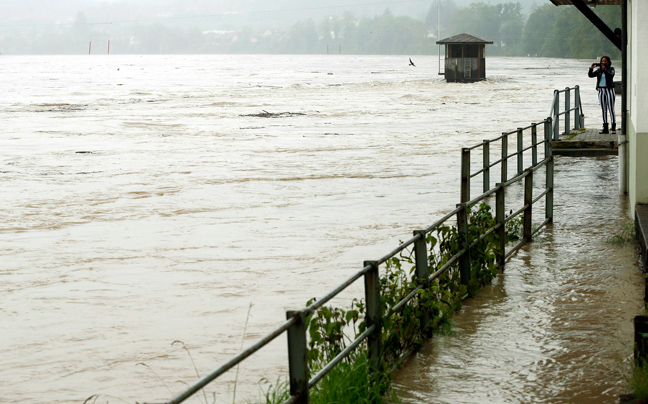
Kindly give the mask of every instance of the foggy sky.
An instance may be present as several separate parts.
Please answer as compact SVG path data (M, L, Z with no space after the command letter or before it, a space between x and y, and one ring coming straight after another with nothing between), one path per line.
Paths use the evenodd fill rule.
M90 23L129 21L136 20L142 23L153 22L187 26L196 25L203 29L217 29L221 26L229 25L233 28L240 28L247 25L256 26L263 23L269 28L285 28L297 22L309 19L319 20L326 15L340 15L346 11L353 13L356 17L371 17L382 14L387 7L394 15L404 15L423 20L428 10L435 0L246 0L59 0L0 0L0 30L6 30L14 25L37 24L72 24L81 11ZM535 4L547 2L549 0L517 0L522 4L526 11ZM453 0L459 6L463 6L475 0ZM484 0L492 4L515 0Z
M326 45L314 44L329 35L328 31L315 32L315 24L322 24L332 18L357 21L387 15L400 16L412 20L407 27L391 27L395 31L386 35L393 38L417 25L418 34L410 38L401 38L402 47L388 52L401 52L405 47L412 46L418 49L414 53L424 52L425 44L413 45L427 35L422 27L430 10L436 10L437 0L148 0L0 0L0 54L80 54L93 52L106 53L229 53L312 53ZM379 46L375 49L359 49L372 40L370 32L365 34L366 40L356 38L355 52L386 52ZM549 2L549 0L519 0L527 14L539 2ZM441 4L449 2L463 8L475 0L441 0ZM494 5L514 0L484 0Z

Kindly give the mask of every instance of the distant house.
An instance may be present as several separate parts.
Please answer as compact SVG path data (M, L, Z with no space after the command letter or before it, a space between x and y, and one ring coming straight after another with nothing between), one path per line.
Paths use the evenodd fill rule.
M472 82L486 79L485 68L485 45L494 43L466 33L462 33L436 42L438 44L445 45L445 52L444 75L447 82Z

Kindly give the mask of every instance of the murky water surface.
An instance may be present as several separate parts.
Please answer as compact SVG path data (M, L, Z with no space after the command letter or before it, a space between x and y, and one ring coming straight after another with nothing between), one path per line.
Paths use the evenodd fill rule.
M643 280L634 248L616 246L609 243L611 235L620 234L627 215L626 199L617 195L617 157L579 158L558 157L556 167L556 222L509 261L503 274L474 299L467 301L460 315L455 316L450 334L435 337L402 371L396 383L409 403L617 403L619 394L628 392L623 377L633 345L632 318L642 310Z
M0 204L0 337L3 347L0 374L2 401L26 403L74 403L99 393L129 401L162 401L196 378L189 351L201 375L281 323L285 310L301 307L310 297L320 296L361 267L363 260L379 258L417 228L434 222L458 202L459 149L546 117L554 89L580 84L587 122L598 122L595 89L584 73L592 61L494 58L488 60L488 81L472 84L447 84L436 73L437 57L419 57L412 69L404 57L302 56L214 56L6 57L0 58ZM629 351L629 319L639 305L638 276L633 251L612 248L602 240L618 229L626 211L616 194L615 158L557 160L556 224L511 261L505 275L472 302L456 320L454 336L439 338L404 372L425 389L411 392L414 402L552 402L617 395L620 376L614 365ZM256 398L261 388L286 372L285 341L282 337L241 366L237 382L233 371L207 390L220 401L231 402L235 384L237 401ZM273 118L257 116L265 112L287 113Z

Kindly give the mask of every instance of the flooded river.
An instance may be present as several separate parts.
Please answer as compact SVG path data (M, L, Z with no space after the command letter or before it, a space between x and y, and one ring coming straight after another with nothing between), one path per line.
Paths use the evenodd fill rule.
M466 85L445 83L437 74L437 57L415 57L416 69L403 57L353 56L69 56L11 57L0 57L0 185L0 322L3 351L0 366L1 403L79 403L92 394L103 394L109 402L162 401L197 377L192 360L202 375L281 323L285 310L301 307L309 298L320 296L361 267L363 260L379 258L421 226L429 225L458 203L459 149L547 117L554 89L580 84L587 123L599 122L594 83L584 75L591 60L489 58L487 68L488 81ZM506 274L467 306L455 322L455 335L438 339L408 368L427 389L410 394L433 402L532 402L579 392L605 397L616 395L619 378L610 355L628 336L626 318L639 304L635 258L630 251L613 249L602 241L623 222L626 210L615 193L616 159L557 160L556 224L510 261ZM207 390L221 402L241 401L257 398L259 390L286 373L286 342L281 338L241 365L237 381L233 371ZM483 356L456 350L463 337L463 344Z

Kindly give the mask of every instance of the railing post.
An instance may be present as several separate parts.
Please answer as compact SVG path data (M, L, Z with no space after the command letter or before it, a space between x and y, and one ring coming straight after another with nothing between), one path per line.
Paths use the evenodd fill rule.
M483 192L485 193L489 191L490 187L490 140L484 140L483 147Z
M552 119L553 123L553 140L559 140L559 105L559 92L558 90L554 90L554 106L553 111L554 111Z
M508 153L508 134L504 133L502 134L501 161L501 171L500 182L507 182L507 175L508 167L507 169Z
M544 129L545 147L545 151L544 149L545 154L545 158L553 154L552 149L552 119L553 118L549 117L544 121Z
M499 249L497 259L498 259L498 263L502 271L504 270L505 262L505 249L506 241L505 218L505 189L502 183L497 183L496 185L497 189L496 194L496 223L500 226L498 230L499 245Z
M297 397L295 403L304 404L308 404L309 398L308 382L309 380L307 364L307 346L305 317L304 312L294 311L286 311L286 318L290 319L296 316L299 320L287 330L288 343L290 394Z
M460 276L461 284L468 285L471 278L470 245L468 230L468 219L469 213L467 204L461 203L456 206L461 208L457 214L457 227L460 243L460 248L464 250L464 253L460 256L459 261Z
M461 180L460 199L461 204L470 200L470 148L462 148L461 165Z
M417 283L423 286L424 290L429 288L429 275L428 258L426 236L425 230L415 230L412 235L420 237L415 242L414 247ZM431 319L427 310L421 310L422 314L420 320L421 329L424 335L431 336L431 327L428 331L428 324Z
M535 166L537 165L537 124L533 122L531 129L532 154L532 165Z
M546 195L545 203L546 211L546 219L549 219L548 223L553 223L553 209L554 175L554 158L552 155L546 166L546 187L549 191Z
M528 173L526 177L524 183L524 204L525 206L523 216L523 236L526 241L530 241L532 236L532 212L533 190L533 172L532 168L527 170Z
M366 314L366 321L367 329L375 324L376 330L368 336L367 342L368 344L368 361L370 378L376 376L380 369L380 364L382 353L382 315L380 303L380 290L379 267L377 261L364 261L363 268L370 264L371 268L364 276L365 286Z
M571 131L570 127L571 125L571 112L570 108L571 102L570 95L571 97L571 92L569 87L566 87L565 90L565 135L568 135Z
M517 128L517 174L521 174L524 170L523 161L523 129L521 128Z
M583 125L581 121L582 116L580 112L580 94L579 85L575 85L574 104L575 102L575 129L580 129L584 126Z

